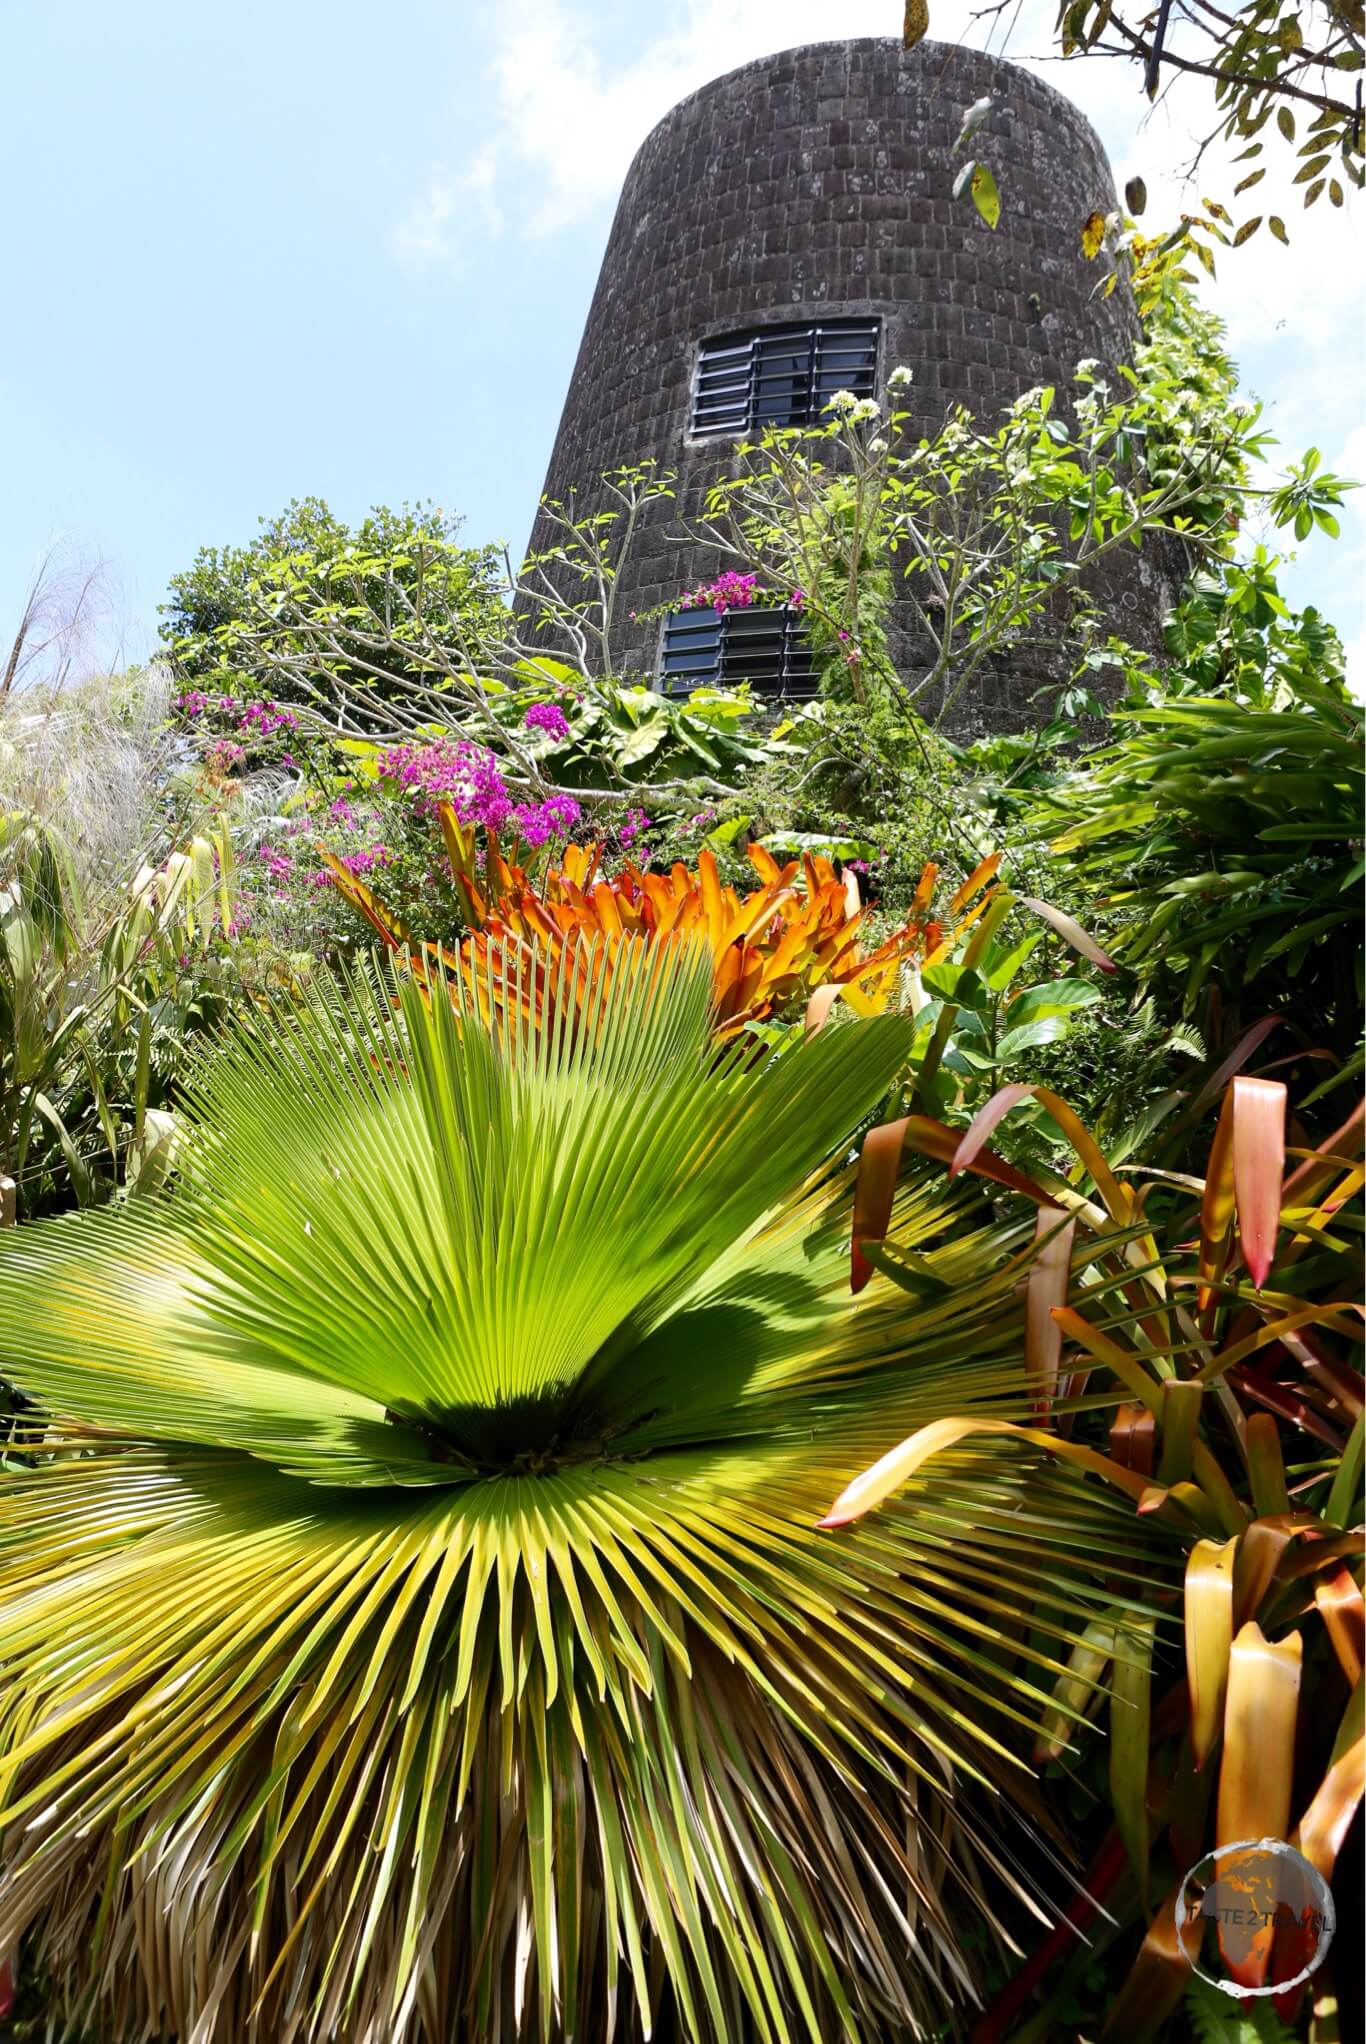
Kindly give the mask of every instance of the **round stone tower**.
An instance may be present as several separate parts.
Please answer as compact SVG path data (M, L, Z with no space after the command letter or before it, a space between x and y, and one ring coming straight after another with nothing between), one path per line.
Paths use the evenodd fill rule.
M1033 384L1068 385L1079 358L1115 364L1129 356L1138 328L1124 287L1100 298L1101 268L1081 254L1080 222L1117 202L1102 144L1075 106L1031 73L971 49L924 42L908 53L894 40L864 39L803 46L740 67L685 99L656 126L635 157L624 184L547 473L545 496L596 508L595 481L603 471L649 457L678 476L676 500L651 506L618 593L617 670L656 674L661 666L661 628L628 618L664 603L716 563L668 537L726 466L733 440L765 417L764 400L796 366L829 363L818 397L843 384L883 392L889 370L902 363L914 372L908 402L928 432L961 400L985 422ZM951 188L965 155L953 149L966 108L987 94L994 106L968 152L991 162L1001 196L1001 218L994 231ZM1027 720L1038 673L999 672L955 717L956 729L1001 728ZM1137 611L1133 576L1114 600ZM532 551L552 540L542 517L532 535ZM749 376L750 424L738 421Z

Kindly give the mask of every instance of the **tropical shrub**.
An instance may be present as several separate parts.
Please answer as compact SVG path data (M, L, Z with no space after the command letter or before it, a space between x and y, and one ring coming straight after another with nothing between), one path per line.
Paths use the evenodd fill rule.
M1226 1092L1205 1175L1154 1218L1148 1198L1116 1177L1088 1131L1054 1094L1039 1101L1074 1144L1095 1190L1023 1177L982 1145L1034 1088L1004 1088L962 1137L925 1118L879 1128L865 1142L853 1225L855 1286L876 1272L918 1294L922 1275L887 1227L901 1144L983 1173L1035 1202L1040 1253L1029 1274L1026 1357L1035 1395L1034 1424L1018 1429L972 1415L932 1423L883 1456L839 1497L824 1524L848 1525L981 1428L1041 1445L1128 1495L1140 1515L1167 1520L1187 1550L1183 1591L1167 1616L1180 1625L1179 1660L1169 1652L1162 1623L1117 1611L1092 1630L1056 1687L1060 1716L1034 1748L1062 1794L1072 1773L1059 1767L1080 1682L1097 1702L1106 1670L1112 1692L1108 1778L1100 1787L1112 1815L1067 1928L1046 1939L979 2029L983 2041L1011 2037L1032 1993L1074 1958L1073 1940L1102 1910L1142 1938L1108 2012L1107 2038L1156 2036L1188 1990L1198 1940L1177 1935L1181 1879L1213 1847L1272 1837L1288 1840L1329 1880L1366 1788L1361 1679L1366 1639L1359 1518L1363 1449L1361 1346L1362 1107L1284 1173L1286 1088L1278 1083L1236 1076ZM1296 1931L1264 1929L1229 1967L1245 1990L1295 1980L1313 1951ZM1295 1987L1275 1999L1281 2014L1293 2019L1304 1997ZM1074 1238L1086 1240L1079 1287ZM1095 1428L1108 1413L1108 1442Z
M590 983L575 1026L530 1027L515 997L520 958L429 1001L404 971L235 1026L196 1082L173 1194L13 1231L0 1248L0 1357L49 1415L0 1493L1 1949L28 1934L64 2017L81 2010L114 2032L253 2041L639 2036L672 2019L690 2037L874 2038L924 2029L977 1992L963 1940L1018 1883L999 1830L1026 1740L1066 1655L1116 1599L1151 1539L1114 1503L992 1441L948 1460L942 1480L850 1541L813 1530L824 1501L883 1441L949 1411L1022 1412L1021 1226L993 1224L967 1189L908 1183L893 1218L920 1258L921 1294L846 1295L850 1136L905 1061L907 1023L856 1020L768 1058L716 1059L706 950L625 940L558 960Z
M1363 874L1363 707L1347 692L1336 637L1315 631L1319 668L1279 661L1259 698L1236 691L1194 695L1162 692L1123 712L1117 739L1046 790L1034 812L1058 856L1067 858L1116 916L1115 952L1172 1012L1196 1016L1214 1048L1270 1013L1291 1020L1307 1043L1325 1045L1341 1060L1358 1040L1363 982L1359 886ZM1236 950L1237 975L1219 970Z
M583 942L630 934L650 941L697 937L713 958L713 1024L721 1040L775 1021L805 1020L818 1027L837 993L858 1013L872 1015L902 1005L902 979L913 964L930 964L947 953L987 908L996 863L988 860L952 898L944 924L933 910L937 869L927 865L907 922L870 950L859 941L866 921L853 873L841 879L830 862L816 854L780 863L759 843L746 848L751 869L762 884L743 895L721 882L714 854L704 844L694 872L676 862L666 875L627 863L615 874L603 870L601 846L568 845L537 881L503 856L497 837L488 834L481 871L476 864L476 834L459 824L452 809L443 804L440 812L455 878L464 895L471 933L463 950L474 961L537 943L551 959ZM330 858L334 884L395 952L417 942L359 876ZM437 940L423 939L418 949L459 970Z
M320 498L305 498L262 524L259 535L245 546L204 547L191 568L172 578L167 603L162 606L162 637L185 689L246 698L273 695L295 702L315 699L326 674L342 675L361 689L370 686L370 649L364 629L352 629L369 604L385 610L395 625L394 674L380 684L395 690L425 670L422 659L404 651L403 619L415 601L442 633L477 640L498 619L500 566L495 548L459 545L460 521L433 504L373 509L353 532Z
M217 1019L242 987L235 975L221 971L222 938L230 926L230 848L226 833L195 837L155 865L145 861L124 888L83 882L76 854L56 829L32 813L0 813L0 1186L7 1220L71 1204L95 1205L119 1191L146 1190L161 1181L175 1079L191 1038Z

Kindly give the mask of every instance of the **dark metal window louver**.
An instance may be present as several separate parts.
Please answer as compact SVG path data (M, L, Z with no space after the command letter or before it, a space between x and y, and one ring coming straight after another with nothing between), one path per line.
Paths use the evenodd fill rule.
M800 613L792 608L742 609L721 613L709 608L674 613L666 619L662 644L660 688L668 696L686 696L699 687L734 687L748 681L756 695L775 700L794 700L815 697L819 685Z
M693 395L690 430L694 436L737 436L769 426L794 426L820 422L821 414L835 392L846 388L861 397L875 393L879 320L835 320L830 322L766 327L702 342Z

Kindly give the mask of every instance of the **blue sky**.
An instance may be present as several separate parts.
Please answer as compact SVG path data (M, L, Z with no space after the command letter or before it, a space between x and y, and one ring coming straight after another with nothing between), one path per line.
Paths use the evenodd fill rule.
M623 171L647 128L684 92L755 54L832 33L893 33L900 0L677 0L667 11L598 0L392 0L384 10L359 1L141 0L116 11L93 0L8 0L0 43L11 88L0 133L0 172L9 198L5 256L8 314L0 329L0 401L5 455L0 502L0 639L18 612L36 560L53 541L110 565L109 639L136 656L150 645L166 580L205 544L248 539L259 516L313 492L353 519L372 503L431 497L466 516L468 537L525 541ZM1262 238L1226 260L1211 298L1227 319L1245 376L1290 446L1317 441L1329 462L1366 479L1360 226L1313 214L1303 228L1285 203L1295 242L1287 252ZM1158 218L1191 199L1178 178L1202 104L1174 100L1140 127L1141 101L1121 67L1093 61L1049 71L1098 124L1121 179L1141 168ZM1311 548L1289 576L1296 599L1322 603L1352 640L1360 635L1366 518L1355 509L1339 544ZM1025 0L1010 55L1045 51L1055 0ZM966 0L937 0L932 31L977 41Z

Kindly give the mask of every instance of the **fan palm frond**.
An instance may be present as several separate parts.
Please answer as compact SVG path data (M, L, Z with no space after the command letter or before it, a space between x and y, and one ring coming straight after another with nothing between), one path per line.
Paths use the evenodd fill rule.
M627 941L545 958L488 954L485 973L576 972L586 996L532 1025L514 987L457 980L435 1001L400 968L294 1012L243 1023L203 1073L173 1196L19 1229L0 1249L0 1363L55 1418L42 1454L0 1488L1 1950L31 1930L67 2011L95 2013L118 2037L266 2042L642 2037L666 2007L687 2037L786 2040L920 2036L974 1991L963 1934L1018 1877L991 1808L1029 1799L1029 1741L1075 1638L1133 1584L1138 1540L1125 1509L987 1438L963 1444L879 1518L836 1543L812 1527L830 1495L889 1440L947 1412L1023 1410L1023 1234L927 1173L900 1188L894 1219L910 1284L848 1296L849 1140L904 1061L910 1024L886 1017L827 1032L765 1060L717 1060L706 949Z

